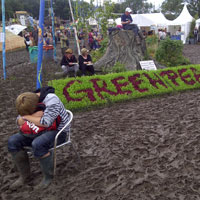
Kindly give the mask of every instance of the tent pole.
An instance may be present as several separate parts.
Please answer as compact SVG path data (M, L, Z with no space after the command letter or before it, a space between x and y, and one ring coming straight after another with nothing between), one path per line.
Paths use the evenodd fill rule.
M76 41L78 53L80 56L80 48L78 40L77 31L76 26L75 26L74 27L75 39ZM75 25L75 23L74 17L71 4L71 0L67 0L69 1L70 10L72 18L73 24Z
M45 4L45 0L40 0L40 8L39 21L38 38L38 53L37 70L37 86L36 84L37 89L41 88L42 84L42 67L43 51L43 41L44 25L44 18Z
M4 81L5 79L6 81L6 55L5 44L6 40L5 25L5 0L3 0L1 1L2 5L2 18L3 30L2 37L3 35L2 41L3 43L2 48L3 46L2 50L3 66Z

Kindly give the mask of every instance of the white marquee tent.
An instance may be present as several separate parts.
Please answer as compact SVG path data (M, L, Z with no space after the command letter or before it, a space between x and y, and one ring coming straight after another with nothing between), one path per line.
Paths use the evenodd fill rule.
M190 30L190 26L193 19L194 19L190 14L187 8L187 4L185 4L181 13L175 20L171 21L168 25L168 30L171 34L175 34L176 31L180 28L181 28L182 36L181 34L181 39L183 42L184 43L186 42L186 38L188 37Z
M186 40L186 39L189 34L191 22L192 22L193 18L190 14L187 8L187 4L185 4L181 13L176 19L172 21L165 18L165 17L162 13L158 13L140 14L131 14L133 21L136 24L140 27L148 27L155 26L156 28L156 33L159 28L167 28L167 31L171 33L171 35L175 35L176 31L180 29L181 27L182 36L181 34L181 39L185 44ZM121 18L117 18L115 21L117 25L121 25ZM200 23L200 18L199 20L199 25Z
M165 16L161 13L151 13L147 14L141 14L141 16L145 16L144 17L149 19L155 24L151 24L154 25L159 28L166 27L167 27L170 22L169 20L165 18Z
M167 26L169 22L162 13L151 13L149 14L131 14L131 16L133 20L133 22L139 26L140 27L145 27L156 26L157 28L162 27L167 27ZM121 25L121 17L115 20L117 25Z

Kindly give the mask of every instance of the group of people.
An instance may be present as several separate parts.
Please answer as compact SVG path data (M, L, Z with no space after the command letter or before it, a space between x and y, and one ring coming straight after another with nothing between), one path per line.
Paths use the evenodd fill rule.
M25 31L23 35L24 37L24 42L26 46L26 49L28 52L29 46L37 46L38 44L38 30L37 25L34 25L33 30L30 32Z
M23 35L24 37L24 42L26 46L26 49L28 52L29 46L37 46L38 44L38 29L37 25L34 25L33 30L29 32L27 31L25 31ZM52 33L51 28L46 28L44 29L43 40L43 44L46 45L53 45L53 37Z
M158 36L159 40L165 40L167 36L166 29L159 29L158 32Z
M68 73L68 72L72 71L76 74L74 75L77 76L77 73L79 69L81 71L81 75L83 76L87 75L87 71L88 72L92 75L94 75L94 69L91 56L89 54L89 50L85 49L87 48L82 48L81 51L81 56L80 54L77 61L77 59L73 53L73 50L70 48L68 48L65 52L64 56L63 56L60 64L63 71L65 77Z
M91 30L88 34L88 44L91 50L95 50L101 47L101 44L100 44L102 40L102 36L97 30L91 29Z
M86 46L86 40L88 40L88 45L90 49L91 50L95 50L101 47L102 35L95 29L91 29L89 33L88 34L88 39L86 39L86 35L83 30L80 31L78 35L79 42L80 48L85 48Z
M60 100L55 94L54 88L50 87L44 87L32 92L26 92L19 95L16 100L16 108L19 115L18 116L16 121L20 131L9 137L8 142L8 150L19 174L19 178L9 186L11 189L15 189L24 185L28 185L31 177L29 157L25 148L28 146L32 148L33 155L39 160L41 169L43 174L43 178L40 184L36 186L36 189L44 189L49 186L53 179L53 172L54 168L53 157L53 153L49 151L53 146L56 135L64 126L69 121L69 117L62 102ZM89 54L89 50L85 48L81 48L81 55L79 55L78 60L69 47L66 34L63 31L60 37L62 44L63 53L64 53L60 64L65 74L66 74L70 71L74 71L76 76L79 68L83 76L89 72L92 76L94 73L94 69L91 56ZM58 145L63 143L66 141L66 137L71 127L67 127L58 137ZM90 37L94 37L93 29L90 33ZM90 48L93 48L91 39ZM137 29L133 30L137 32ZM28 38L28 35L24 36ZM46 37L48 38L48 33Z

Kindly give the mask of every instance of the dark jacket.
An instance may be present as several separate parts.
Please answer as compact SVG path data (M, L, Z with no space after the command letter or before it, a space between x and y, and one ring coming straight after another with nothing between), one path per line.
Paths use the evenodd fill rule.
M75 56L73 54L72 56L69 60L66 56L63 56L63 57L60 64L62 67L62 65L69 66L70 67L74 65L69 65L70 62L75 63L77 63L77 60Z

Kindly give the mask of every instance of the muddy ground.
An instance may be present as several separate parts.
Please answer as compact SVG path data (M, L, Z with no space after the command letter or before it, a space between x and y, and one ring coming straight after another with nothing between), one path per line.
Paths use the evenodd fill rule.
M40 170L38 163L35 159L31 158L31 168L34 180L30 182L30 186L25 186L15 191L10 191L9 186L17 177L7 150L7 138L18 130L15 123L16 114L14 102L18 94L27 91L33 91L36 86L36 64L30 64L27 52L25 50L15 52L7 53L7 80L3 80L2 67L0 71L1 78L0 83L0 181L0 199L5 200L170 200L195 200L200 199L200 116L200 90L189 91L181 93L166 95L155 98L147 98L139 99L128 102L115 104L111 106L97 109L92 111L75 113L72 128L72 138L77 149L80 154L82 162L81 167L70 148L66 147L65 151L59 150L57 170L57 174L54 181L48 189L42 191L34 190L34 185L40 182L42 176ZM55 78L54 73L59 70L59 65L52 62L43 62L43 85L47 85L47 81ZM184 55L188 57L192 63L200 64L200 45L185 45L184 50ZM59 59L61 59L60 50L57 51Z

